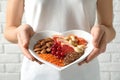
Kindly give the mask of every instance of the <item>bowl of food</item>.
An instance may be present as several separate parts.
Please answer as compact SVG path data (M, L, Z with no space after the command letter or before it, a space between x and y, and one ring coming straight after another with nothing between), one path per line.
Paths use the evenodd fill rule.
M42 62L52 67L57 69L58 70L62 70L68 67L70 67L70 66L82 61L83 60L88 56L93 49L92 40L92 35L87 32L80 30L72 30L68 31L61 33L53 31L41 31L39 32L34 34L30 40L29 46L29 50L32 55L37 59Z

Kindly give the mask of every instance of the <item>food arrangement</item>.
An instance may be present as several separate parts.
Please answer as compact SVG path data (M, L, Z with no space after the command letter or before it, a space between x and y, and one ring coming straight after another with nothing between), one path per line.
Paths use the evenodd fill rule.
M78 36L72 34L72 35L65 36L55 35L51 37L49 37L42 39L38 40L34 46L33 50L40 58L49 62L57 66L62 67L67 65L73 62L79 58L83 55L85 50L88 43L86 40L80 37L76 37Z

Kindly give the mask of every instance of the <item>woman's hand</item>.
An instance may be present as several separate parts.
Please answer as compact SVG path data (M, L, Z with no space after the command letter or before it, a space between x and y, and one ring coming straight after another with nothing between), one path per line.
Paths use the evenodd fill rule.
M90 62L92 60L100 54L104 52L106 49L107 44L106 37L106 33L105 29L106 31L105 26L101 25L95 25L91 30L91 34L93 37L93 44L94 48L88 57L83 61L77 64L81 65L81 64Z
M29 26L31 25L25 24L23 25L22 25L17 28L17 32L18 44L21 49L26 57L30 60L35 61L37 61L38 62L30 53L28 50L29 41L31 37L31 35L32 37L34 33L35 33L32 28L32 27ZM41 63L41 62L38 63L42 64Z

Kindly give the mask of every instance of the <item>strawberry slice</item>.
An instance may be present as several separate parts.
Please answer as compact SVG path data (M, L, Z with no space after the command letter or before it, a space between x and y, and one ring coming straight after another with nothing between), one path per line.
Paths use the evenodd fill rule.
M82 38L77 38L78 40L78 44L81 45L87 45L88 42L84 39Z
M62 52L65 54L72 52L74 52L74 49L68 45L62 45Z

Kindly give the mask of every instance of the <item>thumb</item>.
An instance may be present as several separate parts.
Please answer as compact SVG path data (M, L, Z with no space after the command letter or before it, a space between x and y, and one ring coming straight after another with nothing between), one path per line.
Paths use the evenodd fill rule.
M93 37L93 42L92 40L94 47L99 48L100 43L102 38L104 34L104 30L103 32L100 28L95 27L97 28L93 30L92 29L91 33Z
M36 59L30 54L30 52L28 50L29 41L30 37L29 36L26 32L22 31L24 32L20 32L17 37L18 37L18 44L22 51L25 56L29 59L33 61Z

